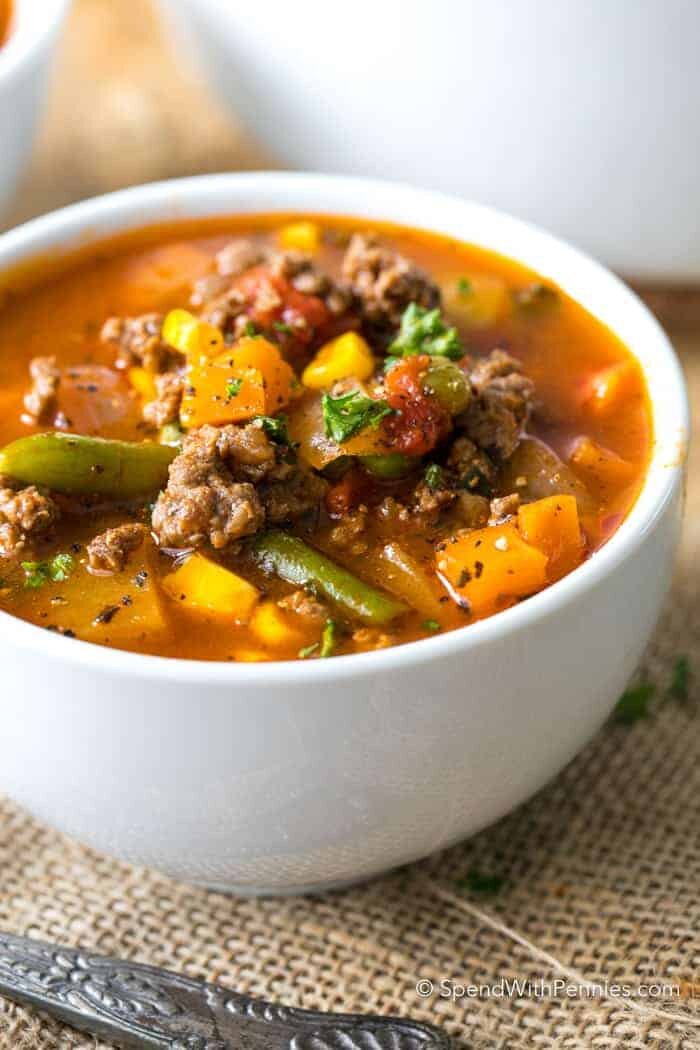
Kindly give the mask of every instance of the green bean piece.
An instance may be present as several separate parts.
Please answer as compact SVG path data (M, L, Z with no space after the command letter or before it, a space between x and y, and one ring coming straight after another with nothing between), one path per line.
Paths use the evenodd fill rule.
M117 499L129 499L155 492L166 484L169 464L177 454L176 448L151 442L130 442L56 432L21 437L0 450L0 472L20 482L42 486L57 492L79 494L95 494Z
M277 531L271 531L258 536L253 543L254 553L265 571L275 573L287 582L300 586L310 586L346 611L371 626L383 626L407 611L407 606L369 585L296 537Z
M385 454L369 455L358 457L361 465L367 472L376 477L384 479L393 479L405 476L415 463L415 458L413 461L401 453L394 452Z

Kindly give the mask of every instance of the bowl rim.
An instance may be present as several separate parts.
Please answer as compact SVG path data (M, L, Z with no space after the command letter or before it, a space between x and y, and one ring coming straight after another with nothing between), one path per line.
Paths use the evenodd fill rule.
M258 213L342 214L370 221L382 220L440 232L470 244L470 238L454 230L460 225L488 230L487 241L476 237L471 242L508 256L508 251L493 245L514 239L528 248L509 257L553 280L622 338L644 370L653 414L653 451L644 484L630 512L606 544L573 572L520 604L460 629L375 651L339 656L327 661L286 660L252 663L194 660L134 653L76 639L71 641L1 610L0 621L4 643L71 665L155 681L174 680L200 684L281 685L345 680L413 666L459 652L465 655L475 646L494 643L556 613L563 606L580 598L635 553L674 497L680 485L686 458L690 421L687 393L680 363L663 329L642 301L616 276L577 248L535 226L490 207L438 192L419 189L402 183L352 176L276 171L195 176L150 183L88 199L36 218L0 236L0 274L34 258L61 257L109 236L161 222ZM555 260L554 271L532 264L533 256ZM621 327L639 333L633 346L619 334ZM323 205L329 199L345 201L342 207ZM619 324L610 324L605 311L619 317ZM607 303L602 317L596 302Z
M32 58L35 52L41 51L57 31L68 11L73 0L13 0L9 35L0 49L0 90L19 68Z

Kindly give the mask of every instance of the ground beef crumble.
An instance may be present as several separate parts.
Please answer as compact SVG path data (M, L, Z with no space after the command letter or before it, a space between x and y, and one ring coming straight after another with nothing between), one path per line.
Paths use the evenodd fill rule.
M490 512L488 522L489 525L495 525L503 523L507 521L517 514L520 504L520 496L516 492L505 496L492 499L490 503Z
M155 399L144 405L142 414L145 421L150 424L159 428L167 424L178 421L184 388L184 374L179 371L169 371L156 376L155 381L157 395Z
M166 371L171 364L174 352L161 338L163 316L158 313L149 313L136 317L112 317L106 320L102 327L100 337L102 341L115 344L117 348L117 367L124 368L140 365L154 373Z
M122 571L127 564L130 554L142 544L146 533L145 527L137 523L128 523L107 530L93 539L87 546L88 564L89 570L97 574L104 575Z
M11 557L20 554L24 549L28 541L44 537L60 517L60 511L56 503L47 495L42 493L33 485L18 490L10 486L5 486L6 479L0 478L0 498L0 556Z
M56 364L56 358L52 356L40 356L35 358L30 362L29 369L32 385L24 398L24 406L28 415L35 421L49 421L54 414L57 406L57 397L60 381L60 372Z
M163 547L196 547L208 542L216 549L223 549L263 528L266 522L292 521L317 507L325 488L324 483L298 464L288 461L288 450L272 442L258 425L252 423L244 426L230 425L219 428L206 425L185 436L182 451L170 465L168 486L158 497L152 516L153 531Z
M501 349L496 349L486 357L477 361L470 374L470 378L475 396L465 412L458 420L459 427L482 449L503 459L509 458L517 447L523 429L530 415L534 393L534 386L531 379L523 375L521 363Z
M354 234L343 259L342 271L359 302L364 322L371 332L379 336L392 334L399 326L403 312L410 303L414 302L426 308L439 307L441 299L439 287L415 264L383 244L373 234Z

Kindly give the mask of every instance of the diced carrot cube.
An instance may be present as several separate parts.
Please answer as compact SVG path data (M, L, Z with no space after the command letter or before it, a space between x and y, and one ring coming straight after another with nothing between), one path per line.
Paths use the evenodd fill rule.
M266 413L266 401L263 377L259 371L251 368L239 368L226 365L219 360L211 363L192 365L188 368L180 412L180 419L184 427L196 427L204 424L221 425L243 421Z
M452 593L465 600L474 614L481 616L493 611L509 599L526 597L547 585L547 555L524 541L516 527L511 523L476 530L460 532L446 541L437 555L437 570L447 582Z
M308 254L313 254L318 251L321 241L321 229L316 223L309 221L299 221L283 226L279 231L278 238L281 247L288 250L293 250Z
M632 360L623 360L596 373L591 380L588 401L589 407L598 414L607 414L619 408L620 403L637 384L636 365Z
M153 400L157 397L157 393L154 374L142 367L130 367L127 374L129 381L134 389L145 402Z
M252 368L260 372L264 380L265 396L265 412L269 415L274 415L286 406L293 396L294 388L299 385L293 370L281 355L279 348L269 341L261 337L243 337L237 341L228 354L222 354L218 361L233 361L234 365L240 368Z
M635 472L635 466L610 450L600 445L589 437L585 436L577 439L570 456L570 462L579 475L583 476L585 481L594 488L603 489L623 486L632 480Z
M548 558L547 575L550 581L558 579L576 567L583 560L584 548L578 516L577 502L574 496L564 494L549 497L521 506L518 512L518 528L524 541L542 552Z

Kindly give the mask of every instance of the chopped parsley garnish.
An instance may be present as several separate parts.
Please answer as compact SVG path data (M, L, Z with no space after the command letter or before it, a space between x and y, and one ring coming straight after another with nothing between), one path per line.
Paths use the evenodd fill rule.
M433 633L441 631L441 625L437 620L431 619L427 619L422 622L421 626L424 630Z
M262 415L255 417L255 420L272 440L279 444L291 445L287 427L287 417L283 414L274 417Z
M457 281L457 289L460 295L465 295L471 293L472 285L471 281L464 277L459 277Z
M244 335L248 337L254 337L259 336L260 332L258 328L252 321L248 320L244 327Z
M306 659L318 652L318 658L327 658L333 656L338 640L338 636L340 629L338 623L331 619L327 619L323 628L320 641L303 648L298 653L298 657L302 659Z
M506 881L500 876L482 872L476 868L472 868L467 872L466 876L458 880L456 884L457 889L484 895L494 895L500 892Z
M282 333L289 334L293 334L294 330L292 326L284 322L278 321L273 323L273 328L278 331Z
M383 366L383 370L385 374L388 372L400 362L401 358L396 356L387 356L384 361Z
M359 431L371 426L376 429L382 419L394 411L386 402L369 398L355 390L334 399L329 393L322 396L322 409L326 435L339 444L346 441Z
M228 380L225 387L227 398L232 399L238 395L240 391L243 382L242 378L233 378Z
M677 659L673 669L671 682L668 691L668 696L673 699L683 702L687 701L689 696L689 687L692 674L689 660L687 656L682 656Z
M63 582L68 578L74 566L74 561L71 555L66 553L58 553L50 561L34 562L21 562L21 567L25 574L24 588L37 589L48 581L57 582Z
M443 320L439 309L428 310L412 302L403 313L399 332L396 338L389 346L388 351L390 355L404 357L419 354L445 357L451 360L460 360L464 355L465 351L462 345L456 327L447 327Z
M431 463L426 468L424 474L424 479L431 491L435 491L442 485L444 477L444 472L442 467L435 463Z
M649 716L649 705L655 693L655 686L651 683L645 682L626 690L619 699L614 710L614 720L621 724L630 725Z

